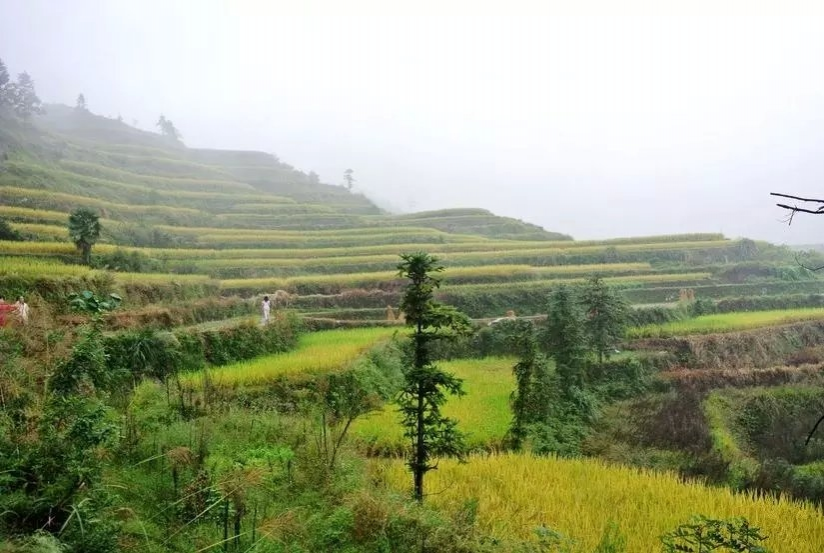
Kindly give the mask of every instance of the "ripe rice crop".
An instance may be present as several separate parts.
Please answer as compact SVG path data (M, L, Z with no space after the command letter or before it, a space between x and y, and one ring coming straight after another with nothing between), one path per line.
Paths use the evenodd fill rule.
M192 284L205 284L213 281L207 275L188 274L184 275L164 273L140 273L116 272L112 273L115 277L116 282L123 284L158 284L169 283Z
M712 277L711 273L703 272L693 273L675 273L649 274L608 277L603 278L604 282L615 285L624 285L671 282L688 282L704 280ZM449 285L448 280L442 289L452 292L474 292L493 291L512 287L512 283L464 284ZM530 281L518 283L518 288L538 288L562 284L574 284L586 282L586 278L561 278Z
M52 240L69 240L68 230L65 225L57 225L26 223L12 223L12 228L23 234L33 235L39 239Z
M197 163L182 159L168 157L168 152L158 156L152 155L148 156L134 153L117 153L110 151L95 151L95 161L102 163L106 167L116 166L125 168L139 174L166 177L176 177L180 176L209 179L226 180L231 178L229 174L218 168ZM82 155L83 151L79 148L75 148Z
M693 481L685 482L675 474L611 465L597 459L561 459L520 454L504 454L489 456L472 456L465 465L451 460L440 460L438 469L428 473L425 481L428 503L454 513L470 499L478 500L478 521L481 531L500 538L534 539L534 530L541 526L549 527L577 540L575 552L589 552L594 550L609 523L614 522L626 537L628 552L655 552L661 550L659 536L685 522L696 513L713 518L744 517L769 537L766 544L773 553L819 553L824 550L824 519L814 505L781 497L759 497L754 493L736 493L727 488L712 488ZM412 477L402 461L379 461L374 468L382 473L390 485L400 490L409 490Z
M96 207L106 206L108 202L95 198L46 190L14 187L5 187L4 185L3 190L4 199L13 200L14 198L28 202L34 199L40 198L51 203L62 203L79 206ZM64 215L67 219L68 214Z
M29 256L10 257L0 257L0 274L5 275L38 276L70 276L77 277L86 276L95 271L90 270L88 267L81 265L71 265L65 264L55 261Z
M536 266L554 266L562 263L565 255L596 253L604 250L603 246L560 248L537 248L521 250L499 251L490 250L447 252L438 252L436 256L448 268L459 266L484 265L493 262L500 265L507 264L516 264ZM360 263L378 264L382 263L390 265L398 261L398 253L410 251L404 244L398 244L395 248L395 253L353 256L343 250L337 249L342 255L323 257L316 255L303 259L290 257L274 258L256 256L232 266L245 267L263 266L272 267L291 267L300 266L321 268ZM674 245L670 243L661 244L625 245L619 246L619 251L634 253L656 250L677 251L684 249L683 245ZM266 243L265 231L257 235L245 230L245 234L237 234L231 237L232 244L249 243ZM731 242L721 241L719 242L687 242L687 249L702 247L706 248L727 247ZM206 244L212 242L226 242L226 236L218 239L218 235L205 235L198 238L199 242ZM293 243L307 242L306 238L296 238ZM335 239L340 241L340 236Z
M440 368L464 380L465 397L450 396L443 410L444 414L457 420L459 429L467 434L467 444L473 448L497 447L508 430L511 420L509 397L514 388L512 369L517 360L509 357L489 357L481 359L469 359L437 363ZM400 453L406 444L396 404L387 404L382 411L356 421L352 429L354 440L376 453Z
M145 175L86 162L63 160L60 163L61 167L68 171L86 176L110 180L130 184L136 184L156 188L162 188L176 190L192 189L198 191L204 190L211 191L233 190L248 191L255 190L252 186L246 183L228 180L204 179L197 179L181 177L169 177L150 175Z
M76 254L77 252L76 248L73 244L66 242L37 242L29 241L25 242L9 241L4 241L0 240L0 255L5 254L57 255ZM107 244L96 244L94 248L94 253L111 253L118 249L116 246ZM128 248L120 248L122 249L131 250Z
M0 241L0 254L27 254L36 255L73 254L77 252L76 247L72 244L65 242L28 242L6 241Z
M388 232L386 228L370 227L365 228L326 230L263 230L253 233L259 236L288 237L321 237L333 238L341 236L355 236L384 235ZM181 228L173 226L158 226L161 230L172 231L178 230L185 233L194 235L203 234L218 234L231 236L235 235L252 234L248 229L240 229L208 227L202 227L198 228L192 227ZM429 228L407 227L400 227L391 229L391 234L400 235L417 234L424 231L443 236L449 236L449 234ZM479 237L472 237L476 242Z
M370 287L380 284L389 284L399 279L395 270L383 272L349 273L298 276L282 278L221 279L220 287L225 290L238 290L259 289L274 290L278 289L293 290L323 289L331 293L336 290ZM711 273L680 273L670 274L635 275L615 277L604 277L604 281L610 284L623 285L670 282L688 282L704 280L710 277ZM513 288L513 281L479 284L449 284L446 277L442 290L452 292L488 292ZM518 288L536 288L549 287L561 284L576 284L586 282L586 277L564 278L521 281L517 283ZM485 267L466 267L466 274L483 275ZM460 268L453 268L447 271L447 275L459 275Z
M180 198L200 200L225 200L230 202L235 201L241 201L267 203L276 204L286 204L297 203L291 198L265 194L234 193L224 192L209 192L176 190L158 191L162 196L172 198L180 199Z
M629 329L628 338L660 338L693 334L708 334L749 329L786 324L804 321L824 319L824 308L813 308L811 309L798 309L740 312L706 315L684 320L670 322L658 325L647 325Z
M66 225L68 218L68 214L63 212L57 211L35 209L3 205L0 205L0 216L12 221L16 221L34 223L56 223Z
M0 274L16 274L30 276L85 276L104 272L90 269L86 266L65 264L55 261L29 256L7 256L0 258ZM186 284L207 283L211 281L206 275L182 275L159 273L139 273L116 272L111 273L119 284L152 284L175 283ZM35 242L22 243L25 244L40 244ZM70 250L75 251L72 244ZM5 242L0 242L1 247Z
M243 215L253 214L260 215L266 215L288 213L332 213L337 212L335 208L331 206L320 204L282 204L238 203L231 207L232 214L224 214L223 216L237 217Z
M324 331L305 334L300 337L297 350L264 357L254 360L236 363L208 370L208 377L211 384L220 387L231 387L239 385L263 385L270 381L286 376L298 376L304 374L328 373L344 368L377 343L391 337L397 330L393 328L379 327ZM181 381L184 386L191 388L203 386L204 375L202 371L181 376Z
M3 191L4 195L8 194L9 197L28 198L40 198L51 204L61 204L74 207L86 207L95 208L104 213L115 211L138 215L166 214L173 216L201 216L205 218L210 215L206 212L190 208L159 205L142 205L118 203L92 196L85 196L42 190L8 187L4 187ZM64 220L68 219L68 213L64 216ZM157 194L162 192L153 191Z
M256 288L260 290L266 290L273 291L279 289L294 290L301 286L321 286L325 285L339 289L360 287L373 285L377 282L388 282L398 278L396 273L364 273L321 275L301 276L284 278L225 279L220 281L221 288L225 290L242 290Z

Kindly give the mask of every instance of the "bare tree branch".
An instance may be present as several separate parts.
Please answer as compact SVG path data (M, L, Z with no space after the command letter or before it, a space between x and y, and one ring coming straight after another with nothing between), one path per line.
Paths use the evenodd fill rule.
M799 212L804 213L808 213L817 215L824 214L824 199L807 198L780 193L769 193L773 196L791 199L809 203L815 203L822 204L815 210L807 209L796 206L791 206L784 204L775 204L779 207L789 210L789 214L786 220L791 226L794 215ZM817 421L808 435L805 442L805 446L807 446L821 423L824 422L824 414ZM824 265L819 267L813 268L805 266L800 260L797 253L795 257L796 262L803 268L812 271L818 271L824 269Z
M790 210L794 212L800 212L814 214L820 214L824 213L824 206L823 206L816 210L813 210L802 208L795 206L791 206L784 204L775 204L779 207Z
M797 252L794 256L795 261L798 265L804 269L814 272L824 269L824 265L817 267L810 267L806 265L801 261L798 253Z
M789 211L787 218L782 222L786 222L789 225L791 225L795 214L799 212L813 214L815 215L824 214L824 199L808 198L781 193L776 193L774 192L769 195L796 200L803 202L820 204L817 208L813 209L797 206L799 205L790 205L782 203L777 203L776 205L781 208Z
M817 429L819 425L823 420L824 422L824 416L820 417L809 434L805 442L805 446L809 444L810 441Z
M781 193L770 193L770 195L787 198L807 202L821 203L824 204L824 199L805 198Z

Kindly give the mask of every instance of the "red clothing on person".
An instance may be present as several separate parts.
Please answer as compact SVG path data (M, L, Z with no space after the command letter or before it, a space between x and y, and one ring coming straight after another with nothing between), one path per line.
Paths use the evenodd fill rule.
M16 306L13 304L2 303L4 304L0 304L0 327L4 326L8 323L9 318L7 314L12 313L16 310Z
M0 303L0 326L4 326L8 323L9 319L8 313L13 313L18 308L12 303Z

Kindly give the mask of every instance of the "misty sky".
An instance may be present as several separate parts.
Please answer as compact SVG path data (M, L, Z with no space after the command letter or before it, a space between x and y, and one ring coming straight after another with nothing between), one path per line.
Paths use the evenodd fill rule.
M12 72L29 71L43 100L70 103L83 91L91 111L150 128L161 112L174 121L189 146L264 150L305 171L316 170L324 182L339 184L346 167L354 169L358 188L383 204L404 210L478 206L584 238L704 231L790 243L824 242L824 217L800 217L788 228L768 194L772 190L824 197L824 20L821 16L775 17L541 15L519 8L515 16L502 15L507 3L472 17L452 8L442 15L363 15L367 10L352 10L348 16L314 2L299 15L289 4L274 2L187 0L144 1L72 0L0 0L0 56Z

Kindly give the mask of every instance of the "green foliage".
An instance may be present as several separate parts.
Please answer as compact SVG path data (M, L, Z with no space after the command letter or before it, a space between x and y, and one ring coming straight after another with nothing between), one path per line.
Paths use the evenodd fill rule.
M513 372L516 382L516 388L511 397L511 406L513 415L509 434L509 438L514 448L518 450L526 437L529 425L547 421L552 393L552 383L546 365L546 360L539 351L535 329L531 323L523 321L517 321L519 328L511 338L519 352L520 358L513 368Z
M123 300L119 295L112 293L105 298L99 296L90 290L86 290L80 293L71 293L68 297L70 306L74 311L87 314L98 317L105 313L115 310Z
M414 329L404 373L405 381L398 398L405 434L412 444L408 463L413 474L415 499L423 501L424 487L424 475L435 467L430 458L437 455L464 455L463 437L457 430L455 422L441 414L441 406L446 402L446 394L462 394L461 381L439 369L432 360L430 345L434 340L449 339L468 332L470 327L468 318L453 308L442 305L434 300L434 292L442 282L435 275L443 270L437 259L423 252L402 255L402 262L398 267L399 275L409 280L400 305L406 317L406 324Z
M107 357L102 341L102 336L100 330L97 326L93 325L83 330L83 331L70 356L62 361L58 362L48 382L49 391L54 394L67 395L81 392L86 389L93 388L107 389L113 375L107 370L106 363Z
M15 241L22 241L23 237L18 231L12 228L9 224L4 218L0 218L0 240Z
M3 90L3 96L6 102L10 104L17 116L26 119L42 111L42 106L41 101L37 95L35 89L34 81L26 71L19 74L16 82L5 84Z
M58 362L47 381L44 394L36 402L34 396L21 396L18 402L3 402L0 420L0 508L4 514L0 521L0 528L4 536L25 536L40 530L57 536L70 552L104 553L116 550L118 525L105 513L113 499L102 485L104 451L110 446L117 433L109 410L97 396L108 383L100 332L94 324L84 330L67 358ZM48 541L31 538L43 545Z
M77 208L69 215L68 225L69 237L81 254L83 263L87 265L91 265L91 253L92 247L100 237L101 227L98 214L88 208Z
M353 422L364 415L378 410L388 395L390 386L384 375L376 370L374 365L362 364L358 367L340 374L332 374L322 379L318 385L317 398L321 415L321 427L318 448L323 457L324 464L329 471L334 471L341 447Z
M584 331L584 320L574 293L572 289L565 285L561 285L550 294L547 310L548 314L542 338L545 351L554 358L557 372L560 378L563 390L568 391L574 386L581 386L584 381L586 342Z
M158 261L149 257L145 254L135 250L129 251L118 249L113 252L96 255L91 258L91 266L98 269L138 273L143 272L158 272L162 270L162 264Z
M10 82L10 76L7 68L4 62L0 58L0 107L4 107L6 104L10 103L10 99L8 97L8 91L7 87Z
M607 286L601 278L594 276L583 287L580 293L579 300L585 314L584 334L590 348L597 356L600 363L615 349L615 345L623 339L624 331L626 324L628 307L625 301L615 292Z
M181 136L179 132L171 120L167 119L164 115L161 114L157 122L157 126L160 130L162 135L167 138L174 142L181 142Z
M768 553L768 549L762 543L768 538L762 534L760 528L753 526L744 518L733 518L724 520L710 519L700 515L694 517L687 523L681 524L674 530L661 537L664 553L707 553L712 551L727 552Z
M471 335L458 337L454 340L434 344L431 349L433 357L440 359L475 358L510 356L519 355L522 350L518 337L529 327L533 327L534 333L534 324L526 319L513 318L501 320L495 324L478 327Z
M606 527L599 543L593 553L626 553L626 538L620 531L617 524L613 522Z
M351 191L353 187L355 180L353 176L353 169L346 169L344 172L344 179L346 188Z
M216 366L249 359L263 355L287 351L296 345L300 324L298 319L292 314L271 318L269 324L262 327L252 322L243 323L234 327L230 327L219 330L208 330L198 333L202 344L204 361L208 364Z
M541 526L534 531L538 541L538 550L542 553L572 553L577 545L575 540L552 528L545 526Z
M217 330L180 330L173 332L147 328L110 335L104 338L109 370L118 376L120 384L139 381L143 377L155 378L165 382L167 378L183 372L198 370L207 365L217 366L265 355L287 351L295 347L300 331L300 324L296 317L289 315L271 318L270 324L263 326L252 323L245 323Z

